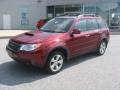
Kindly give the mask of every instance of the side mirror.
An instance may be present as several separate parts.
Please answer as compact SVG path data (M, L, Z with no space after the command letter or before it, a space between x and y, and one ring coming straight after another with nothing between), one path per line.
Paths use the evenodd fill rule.
M36 25L36 28L40 29L45 23L45 21L43 20L39 20Z
M72 33L73 34L80 34L82 32L78 29L74 29Z

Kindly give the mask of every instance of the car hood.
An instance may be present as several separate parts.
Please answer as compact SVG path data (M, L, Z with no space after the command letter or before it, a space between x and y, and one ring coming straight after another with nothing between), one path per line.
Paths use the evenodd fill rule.
M56 39L53 37L57 37L61 36L60 33L54 33L48 32L44 32L37 30L32 30L34 31L24 33L16 36L12 38L12 40L20 43L39 43L45 41L43 40L51 39L49 38Z

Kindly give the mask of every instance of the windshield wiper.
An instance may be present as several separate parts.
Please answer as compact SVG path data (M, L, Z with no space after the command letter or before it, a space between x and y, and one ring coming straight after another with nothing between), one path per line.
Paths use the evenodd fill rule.
M48 30L41 30L39 31L48 32L54 32L56 31Z
M42 29L39 31L47 32L58 33L65 33L65 31L58 31L46 30L42 30Z

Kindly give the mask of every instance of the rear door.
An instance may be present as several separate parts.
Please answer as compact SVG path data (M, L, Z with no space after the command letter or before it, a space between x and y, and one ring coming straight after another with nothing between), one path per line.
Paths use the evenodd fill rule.
M91 51L96 49L100 39L99 28L99 26L97 22L96 18L87 18L86 21L87 22L86 25L86 32L88 35L88 48L87 46L88 51Z
M109 40L109 33L110 35L109 31L109 27L108 29L107 25L104 20L101 19L103 18L97 18L97 20L99 27L99 33L101 37L102 38L100 39L105 38Z

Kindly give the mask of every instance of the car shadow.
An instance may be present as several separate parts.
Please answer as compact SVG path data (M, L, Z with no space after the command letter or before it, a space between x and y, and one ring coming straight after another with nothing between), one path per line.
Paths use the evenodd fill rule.
M44 73L46 72L42 69L30 66L27 66L19 64L14 61L10 61L2 64L0 64L0 84L4 85L13 86L25 83L30 83L36 80L38 80L51 76L50 74ZM86 54L88 55L81 56L74 58L67 63L63 69L63 70L73 66L79 64L88 60L91 60L93 58L98 57L94 54Z
M69 60L66 64L63 69L65 69L69 67L72 67L73 66L81 63L89 60L92 60L92 58L97 58L99 56L95 53L90 53L80 56L75 57Z

